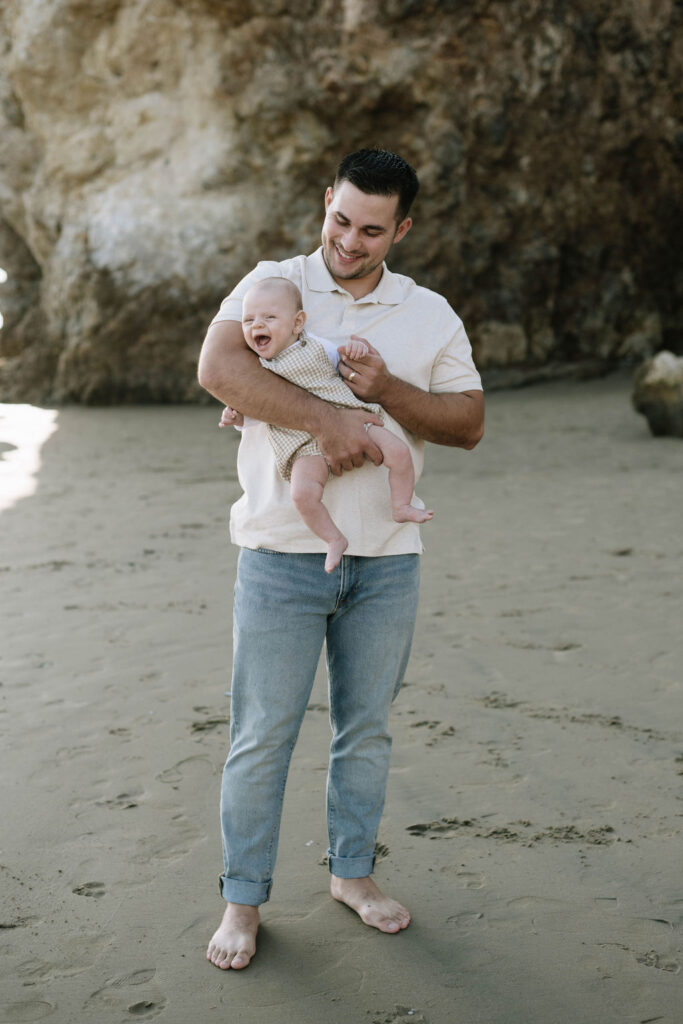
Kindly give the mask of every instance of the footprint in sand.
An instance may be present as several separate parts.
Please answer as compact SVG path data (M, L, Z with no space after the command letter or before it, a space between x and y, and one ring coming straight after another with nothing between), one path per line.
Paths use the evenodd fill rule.
M422 720L410 723L410 729L417 729L422 728L428 731L429 737L426 741L426 746L434 746L441 737L451 737L455 735L455 728L451 725L445 725L439 720Z
M38 1021L52 1014L56 1008L53 1004L39 1000L29 1000L22 1002L15 1002L4 1006L0 1011L0 1024L21 1024L25 1022Z
M484 887L485 883L485 876L477 872L471 872L459 870L453 865L446 865L441 869L441 873L454 876L457 885L462 888L467 889L480 889Z
M475 819L463 819L443 817L439 820L423 823L417 823L407 827L407 831L413 836L426 837L430 839L448 839L453 838L463 831L470 832L479 826L479 822Z
M96 1012L105 1008L112 1009L135 1019L147 1020L155 1017L164 1011L166 1002L157 985L151 984L156 973L155 968L137 970L133 973L109 979L103 987L92 994L86 1004L86 1008ZM149 986L146 992L138 992L140 986Z
M116 727L108 730L109 735L118 737L122 739L126 739L130 738L131 734L131 729L124 727Z
M131 860L136 863L148 864L151 859L167 861L172 861L187 855L203 837L203 833L182 814L177 814L169 822L170 829L161 836L157 834L137 839L137 851L131 855Z
M0 919L0 931L7 931L28 926L38 919L32 916L23 917L19 916L15 916L11 918Z
M130 1015L143 1018L156 1016L164 1007L152 1001L142 1001L140 1002L131 1004L127 1009Z
M156 973L156 968L151 968L135 971L128 975L122 976L114 980L110 983L112 987L118 988L145 984L153 979Z
M673 959L668 959L662 956L654 950L650 950L645 955L636 955L636 961L645 966L675 974L679 973L681 968L679 963Z
M200 775L206 777L212 773L212 765L208 758L201 756L192 756L182 760L158 774L155 778L160 782L171 785L177 788L178 784L187 779L196 778Z
M138 801L136 798L142 795L143 791L141 789L131 793L121 793L114 797L95 801L97 806L103 806L115 809L130 809L138 807Z
M215 730L217 728L227 727L228 723L228 718L224 715L220 716L213 716L192 722L189 729L193 733L201 733Z
M463 930L467 930L474 926L482 926L484 923L484 915L480 912L470 912L466 911L447 917L447 923L454 924Z
M31 985L61 978L72 977L90 969L95 961L110 945L108 937L101 934L85 931L76 936L63 936L56 954L56 959L51 961L35 959L19 964L16 969L17 976L23 979L23 983Z
M479 889L483 888L485 881L484 876L478 873L472 872L456 872L456 880L462 888L471 889Z
M105 887L104 883L99 882L87 882L77 886L72 889L73 894L94 898L99 898L105 895Z
M429 1024L427 1018L418 1010L412 1007L402 1006L396 1005L393 1011L380 1011L375 1013L372 1018L372 1024Z

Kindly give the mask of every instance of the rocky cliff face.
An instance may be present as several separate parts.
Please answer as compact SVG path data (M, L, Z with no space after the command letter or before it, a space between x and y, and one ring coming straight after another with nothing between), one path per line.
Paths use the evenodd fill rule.
M681 211L677 204L683 134L676 121L683 77L683 9L670 0L218 0L6 0L0 12L0 261L10 276L0 290L0 399L53 401L190 400L199 397L194 366L205 327L227 289L260 258L280 258L317 247L324 190L342 153L373 142L397 150L414 163L421 180L413 231L392 257L392 267L444 293L465 320L481 367L510 381L568 365L592 368L666 347L681 351Z

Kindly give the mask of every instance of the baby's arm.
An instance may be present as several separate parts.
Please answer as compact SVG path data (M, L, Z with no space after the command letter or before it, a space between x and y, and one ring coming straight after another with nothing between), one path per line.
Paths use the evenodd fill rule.
M220 419L219 426L221 428L228 426L242 427L244 424L244 416L236 410L229 406L226 406L223 411Z

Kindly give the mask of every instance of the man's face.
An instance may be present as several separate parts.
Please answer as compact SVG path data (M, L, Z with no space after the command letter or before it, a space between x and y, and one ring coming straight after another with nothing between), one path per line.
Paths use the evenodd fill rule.
M306 314L297 310L289 294L282 289L266 285L256 285L249 289L243 299L242 316L242 326L245 339L249 347L262 358L271 359L295 342L304 324Z
M358 297L374 289L380 278L382 264L391 246L402 238L410 228L412 222L408 217L397 225L396 220L398 196L367 195L347 181L342 181L336 190L328 188L325 197L326 214L322 232L323 255L328 269L338 283L346 282L349 290ZM350 287L351 282L356 282L364 288Z

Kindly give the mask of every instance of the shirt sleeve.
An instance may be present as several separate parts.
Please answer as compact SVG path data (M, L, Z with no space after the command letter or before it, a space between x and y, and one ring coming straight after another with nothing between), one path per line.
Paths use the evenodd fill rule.
M333 367L337 369L340 359L340 357L336 346L330 340L316 335L312 335L309 331L309 336L318 341L323 347L328 359Z
M233 424L234 429L240 432L240 433L245 429L258 425L261 421L254 418L248 416L244 416L244 421L242 425Z
M269 277L284 277L281 264L274 261L260 261L254 269L239 282L222 302L219 311L211 322L210 326L216 323L226 321L234 321L241 322L242 316L242 300L248 289L254 284Z
M471 345L462 322L455 312L446 304L449 316L442 329L448 338L433 365L430 383L430 392L461 392L471 390L483 390L480 376L473 361Z

